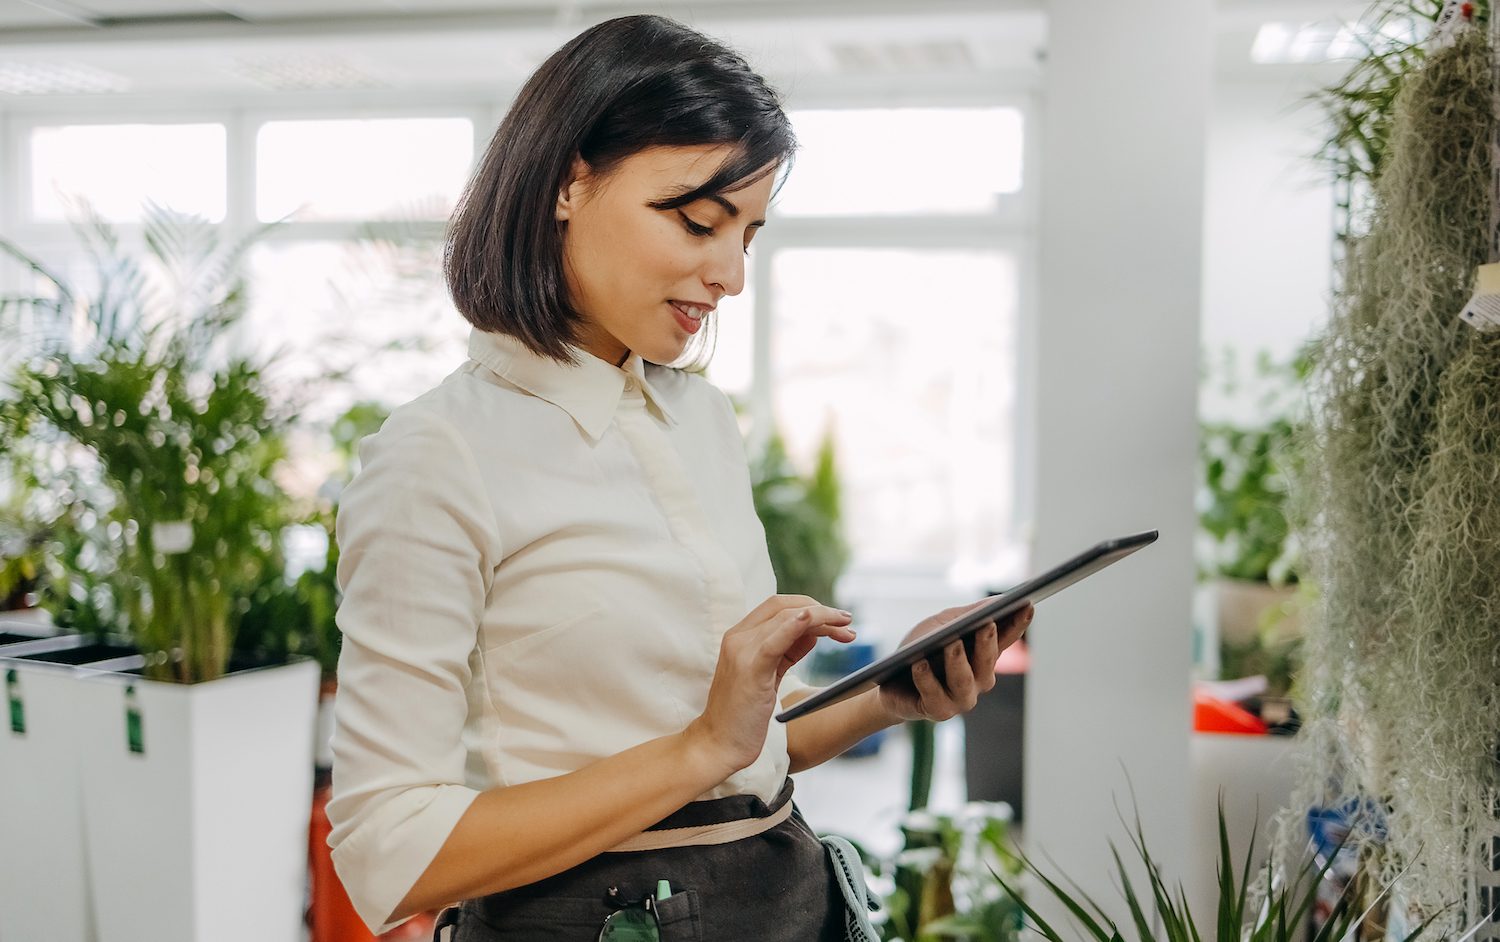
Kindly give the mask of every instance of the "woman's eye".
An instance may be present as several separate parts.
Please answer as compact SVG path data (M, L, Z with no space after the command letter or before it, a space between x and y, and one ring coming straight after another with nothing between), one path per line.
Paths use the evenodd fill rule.
M696 236L708 236L713 234L713 228L708 226L704 226L694 221L685 214L680 214L683 222L688 231Z

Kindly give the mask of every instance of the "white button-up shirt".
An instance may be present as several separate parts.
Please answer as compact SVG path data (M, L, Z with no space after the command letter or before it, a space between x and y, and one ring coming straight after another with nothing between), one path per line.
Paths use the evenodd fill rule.
M754 511L743 441L728 397L699 376L650 364L632 353L622 368L582 352L577 367L538 357L507 335L474 331L467 362L434 389L394 411L381 430L361 444L362 469L342 497L337 524L343 601L336 617L344 639L338 666L330 845L334 864L361 918L379 933L400 923L386 919L427 867L473 799L483 790L554 777L683 728L704 709L723 633L776 590L762 527ZM750 793L771 801L788 771L785 729L773 719L760 757L701 798Z

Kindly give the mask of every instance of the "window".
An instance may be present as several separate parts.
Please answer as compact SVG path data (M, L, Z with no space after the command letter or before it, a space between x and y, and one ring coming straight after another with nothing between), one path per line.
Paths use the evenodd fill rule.
M970 214L994 211L1003 196L1019 192L1022 182L1023 129L1021 112L1015 108L970 108L966 109L888 109L799 111L791 115L800 146L794 168L778 199L777 208L782 215L880 215L922 213Z
M442 242L425 240L397 243L376 241L288 240L263 242L251 249L246 270L251 288L247 326L253 339L267 355L275 355L278 374L316 384L320 378L348 372L349 382L340 386L337 398L318 394L312 404L313 418L332 418L359 399L372 399L395 405L433 386L463 360L469 326L450 305L441 269Z
M30 173L28 210L32 219L42 222L62 222L70 217L69 203L85 199L102 217L113 222L137 222L148 200L176 211L199 215L219 223L226 215L226 133L223 123L192 124L107 124L35 127L31 130L29 142Z
M801 145L796 164L772 208L774 220L757 240L763 298L756 299L769 374L758 378L756 415L774 424L796 465L809 471L826 432L834 437L843 494L845 534L851 548L850 577L875 593L895 592L888 575L914 579L912 593L938 595L942 586L994 586L1014 577L1019 558L1018 347L1028 246L1028 201L1022 200L1025 129L1021 107L798 110L792 116Z
M473 158L473 123L465 117L270 121L261 126L257 139L256 205L258 218L266 223L294 216L298 221L375 219L384 218L443 220L449 217L467 179Z
M1014 373L1018 275L1015 257L998 251L898 249L789 249L776 254L774 270L773 379L776 422L795 461L809 468L825 431L833 432L839 455L847 538L859 564L910 566L984 574L1004 560L1013 517L1014 459Z
M790 114L803 147L748 260L745 292L721 302L708 379L749 407L745 422L775 424L796 464L807 470L827 428L837 443L853 575L880 580L882 573L914 574L930 594L943 584L991 584L1011 574L1016 548L1017 338L1029 266L1023 106L796 109ZM65 192L87 197L114 222L137 222L144 198L227 225L226 242L264 223L285 220L252 248L246 260L251 289L247 331L288 378L311 379L347 371L353 382L309 398L308 418L329 418L358 397L396 404L431 386L461 362L469 327L450 305L441 270L442 231L475 161L475 120L450 104L423 115L359 114L250 116L226 111L215 120L131 124L52 121L29 130L29 222L42 223L28 240L54 258L89 263L67 236ZM402 233L394 242L360 239L368 230ZM0 279L15 287L26 273L0 268Z

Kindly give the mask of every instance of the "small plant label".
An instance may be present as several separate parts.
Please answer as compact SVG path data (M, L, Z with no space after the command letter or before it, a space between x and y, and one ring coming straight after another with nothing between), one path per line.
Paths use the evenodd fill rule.
M143 727L141 714L134 685L128 685L125 692L126 714L126 737L128 750L132 753L139 754L144 754Z
M8 669L6 673L6 688L9 707L10 725L12 733L19 735L24 735L26 731L24 705L21 695L18 673L15 669Z
M1461 31L1472 24L1473 4L1464 0L1446 0L1429 35L1428 47L1431 52L1453 45Z
M1500 263L1492 263L1479 266L1477 271L1475 293L1461 313L1461 319L1470 326L1481 331L1488 331L1500 329Z

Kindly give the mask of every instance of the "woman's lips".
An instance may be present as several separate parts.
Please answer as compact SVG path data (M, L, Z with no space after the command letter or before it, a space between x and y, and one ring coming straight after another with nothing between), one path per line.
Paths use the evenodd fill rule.
M675 301L668 301L669 305L672 309L679 325L685 331L690 334L694 334L702 327L702 319L707 313L703 308ZM694 316L688 312L691 311L699 316Z

